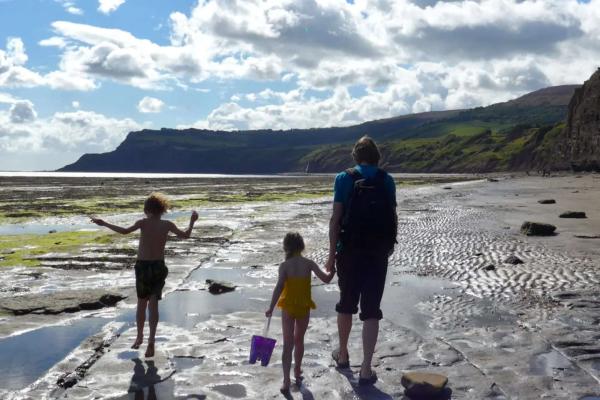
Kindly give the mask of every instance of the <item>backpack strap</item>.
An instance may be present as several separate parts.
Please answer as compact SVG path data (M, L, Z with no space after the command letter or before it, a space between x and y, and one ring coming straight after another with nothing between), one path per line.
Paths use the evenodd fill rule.
M352 181L357 181L357 180L362 178L363 177L361 173L355 168L349 168L344 171L354 180Z

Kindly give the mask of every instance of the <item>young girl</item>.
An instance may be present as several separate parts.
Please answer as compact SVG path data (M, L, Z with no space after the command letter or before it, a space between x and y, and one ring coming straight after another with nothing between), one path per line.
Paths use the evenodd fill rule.
M301 384L303 378L301 374L301 364L304 352L304 336L309 323L310 309L317 308L311 297L311 276L312 272L324 282L329 283L335 274L335 270L326 273L320 269L318 265L301 254L305 247L302 236L298 233L287 233L283 242L283 248L287 259L280 265L278 281L274 289L271 304L265 315L270 318L276 303L282 310L283 352L282 361L284 381L280 390L283 395L289 394L290 384L290 373L293 350L295 363L294 374L297 386Z
M189 224L185 231L180 230L173 222L160 219L167 210L168 206L168 200L160 193L153 193L144 201L144 211L146 218L139 220L132 225L126 228L111 224L99 218L90 218L95 224L106 227L120 234L126 234L131 233L139 229L141 233L139 241L137 259L135 267L137 302L136 318L137 332L136 340L131 347L135 350L139 348L143 341L143 332L147 307L149 316L149 335L145 357L153 357L155 352L155 336L159 317L158 302L162 297L162 292L168 272L164 261L165 255L165 247L169 232L180 238L189 238L191 234L194 224L198 218L196 211L192 212Z

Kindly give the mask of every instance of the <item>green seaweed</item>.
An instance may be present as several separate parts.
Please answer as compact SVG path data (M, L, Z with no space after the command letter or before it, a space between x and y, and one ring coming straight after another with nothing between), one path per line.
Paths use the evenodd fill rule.
M37 266L41 263L34 257L50 253L71 253L77 251L88 245L109 245L114 243L117 239L117 235L94 231L76 231L72 232L65 232L51 233L39 235L6 235L0 236L0 267L5 266Z

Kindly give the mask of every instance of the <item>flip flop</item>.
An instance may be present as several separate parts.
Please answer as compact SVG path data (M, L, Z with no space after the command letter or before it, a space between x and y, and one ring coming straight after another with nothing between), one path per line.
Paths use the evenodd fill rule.
M331 354L334 361L336 362L337 368L342 369L346 369L350 368L350 364L348 359L346 362L341 362L339 361L340 351L339 349L335 349Z
M378 379L378 378L375 372L372 372L370 377L369 378L365 378L359 377L359 383L358 381L359 386L363 386L372 385L376 383Z

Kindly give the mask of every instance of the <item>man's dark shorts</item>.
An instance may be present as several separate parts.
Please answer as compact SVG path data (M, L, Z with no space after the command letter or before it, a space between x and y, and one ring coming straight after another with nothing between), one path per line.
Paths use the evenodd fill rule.
M362 321L369 319L382 319L383 315L380 306L381 301L385 286L388 262L388 252L380 251L354 251L342 250L336 257L337 263L338 283L340 290L340 300L336 307L336 312L344 314L357 314L359 301L361 310L359 317Z
M137 297L141 299L147 299L154 294L159 301L162 297L162 290L165 284L165 281L168 274L168 270L165 264L164 260L137 260L135 266L136 287Z

